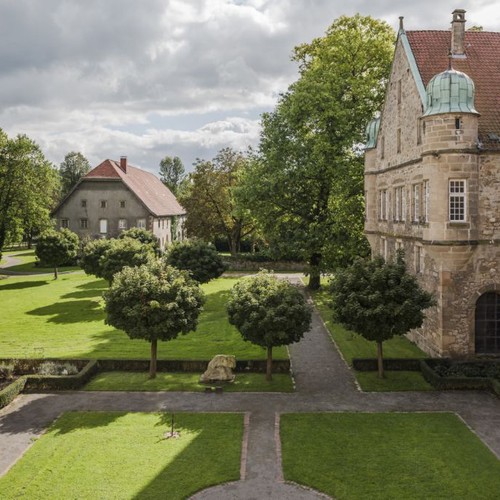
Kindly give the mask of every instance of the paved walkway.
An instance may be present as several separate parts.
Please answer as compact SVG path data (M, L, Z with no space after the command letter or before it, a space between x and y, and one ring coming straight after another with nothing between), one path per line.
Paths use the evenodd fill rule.
M487 392L369 393L362 393L357 389L353 375L339 355L318 314L314 312L312 328L302 341L290 347L292 363L297 389L294 394L244 393L206 394L202 393L147 393L65 392L53 394L20 395L9 407L0 411L0 475L4 474L53 420L67 410L140 411L241 412L246 413L247 429L245 442L246 454L242 454L241 480L209 489L194 495L193 499L309 499L326 498L321 494L283 481L279 437L279 415L288 412L352 411L381 412L447 411L457 413L500 459L500 400Z

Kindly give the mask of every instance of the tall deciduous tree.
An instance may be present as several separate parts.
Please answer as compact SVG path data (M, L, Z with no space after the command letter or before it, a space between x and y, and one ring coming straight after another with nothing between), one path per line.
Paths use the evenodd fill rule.
M148 340L151 344L150 378L156 377L157 342L175 339L180 334L185 334L196 329L199 315L202 309L204 299L203 294L199 286L186 272L164 265L162 261L157 261L135 268L127 267L117 274L109 290L104 293L107 316L106 323L125 331L130 338Z
M68 263L76 259L79 246L79 239L77 235L68 229L62 229L58 231L49 230L41 234L38 240L35 250L36 255L41 262L54 268L54 279L58 279L58 267Z
M59 181L57 172L45 158L38 145L26 136L19 135L11 140L0 128L0 256L6 242L14 243L20 241L26 231L40 231L50 227L50 210L54 205L59 186Z
M164 184L168 187L173 194L177 196L181 184L185 177L185 169L181 159L177 156L171 157L166 155L160 162L160 178Z
M89 162L82 153L72 151L67 154L61 164L59 170L61 178L61 193L62 197L66 196L73 187L77 184L80 179L90 171L91 167Z
M263 115L259 157L245 173L239 194L243 202L257 219L268 239L282 245L293 245L310 263L310 288L319 288L321 271L328 256L330 266L345 264L360 250L369 249L363 236L363 164L360 152L365 126L382 103L393 50L394 32L386 23L357 15L352 17L340 17L328 29L325 36L296 47L293 59L299 63L300 78L280 98L274 111Z
M254 277L243 279L233 287L227 305L229 321L239 330L244 339L267 349L266 380L272 380L272 347L286 345L299 341L310 327L311 321L311 308L306 302L300 290L286 281L278 279L272 275L261 273Z
M221 150L213 160L209 161L198 159L195 164L195 171L189 175L190 182L186 191L180 200L187 213L185 228L189 237L196 237L212 242L216 237L221 236L225 238L232 254L237 253L240 249L241 239L253 232L254 228L254 223L248 211L239 206L235 198L234 190L238 183L241 172L247 168L249 160L247 156L228 148Z
M398 253L395 261L386 263L383 258L377 257L372 260L366 259L358 259L349 267L336 273L331 285L331 290L333 299L332 304L335 319L351 330L358 333L366 339L377 342L378 371L380 377L384 377L382 342L395 336L405 334L410 330L421 326L424 319L424 310L435 304L432 295L421 288L415 276L407 273L402 253Z

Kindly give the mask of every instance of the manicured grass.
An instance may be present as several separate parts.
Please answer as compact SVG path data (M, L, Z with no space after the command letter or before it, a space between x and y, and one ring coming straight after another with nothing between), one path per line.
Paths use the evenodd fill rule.
M287 374L274 374L271 382L265 381L265 374L255 373L237 373L234 383L223 383L203 384L199 383L200 373L170 373L158 372L156 379L149 379L148 373L127 372L104 372L95 376L83 389L89 391L180 391L203 392L207 386L222 386L225 392L293 392L293 385L291 377Z
M13 251L5 252L5 255L11 256L21 261L21 263L5 268L9 271L18 272L25 272L41 274L42 273L53 273L53 267L40 267L36 265L37 261L34 250L20 250L18 251ZM81 268L77 266L62 266L57 268L59 272L74 271L80 270ZM3 259L1 264L5 264L5 259Z
M398 391L427 391L434 390L434 387L425 380L420 372L408 371L389 371L385 370L385 378L379 378L377 372L356 372L356 377L360 385L364 391L371 392Z
M300 414L283 415L281 419L281 431L284 473L286 479L312 487L337 499L488 499L498 499L500 490L500 462L486 446L465 425L456 415L443 413L437 414L354 414L338 413L334 414Z
M86 499L107 498L154 498L183 499L199 490L220 483L239 479L242 432L242 414L175 414L175 429L181 433L179 439L164 439L164 433L170 429L170 414L106 412L72 412L63 414L10 471L0 481L0 499L25 498L51 498L55 499L72 498Z
M107 287L106 281L87 276L82 272L61 275L57 281L50 276L33 276L11 277L0 282L1 311L0 334L0 358L41 358L45 357L95 359L148 359L150 355L150 344L142 340L132 340L123 332L105 324L102 294ZM197 330L168 342L158 342L158 359L179 359L208 360L217 354L233 354L238 359L266 359L265 350L244 340L234 327L228 323L225 305L230 289L238 279L218 279L203 286L207 299ZM275 348L272 356L277 359L287 359L286 348Z

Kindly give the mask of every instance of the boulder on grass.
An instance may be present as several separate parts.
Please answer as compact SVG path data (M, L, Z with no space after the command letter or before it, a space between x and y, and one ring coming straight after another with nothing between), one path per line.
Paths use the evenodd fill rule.
M235 356L229 355L216 355L209 363L207 369L200 377L200 382L206 383L215 382L233 382L235 378L232 370L236 367L236 361Z

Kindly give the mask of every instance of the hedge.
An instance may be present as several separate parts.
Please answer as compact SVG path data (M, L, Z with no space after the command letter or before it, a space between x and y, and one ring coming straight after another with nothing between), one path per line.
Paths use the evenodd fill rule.
M6 406L24 389L26 381L26 376L22 376L10 384L0 391L0 409Z
M412 358L384 358L383 363L384 369L392 371L420 371L420 359ZM378 367L378 360L374 358L353 358L352 363L353 368L358 371L377 371Z

